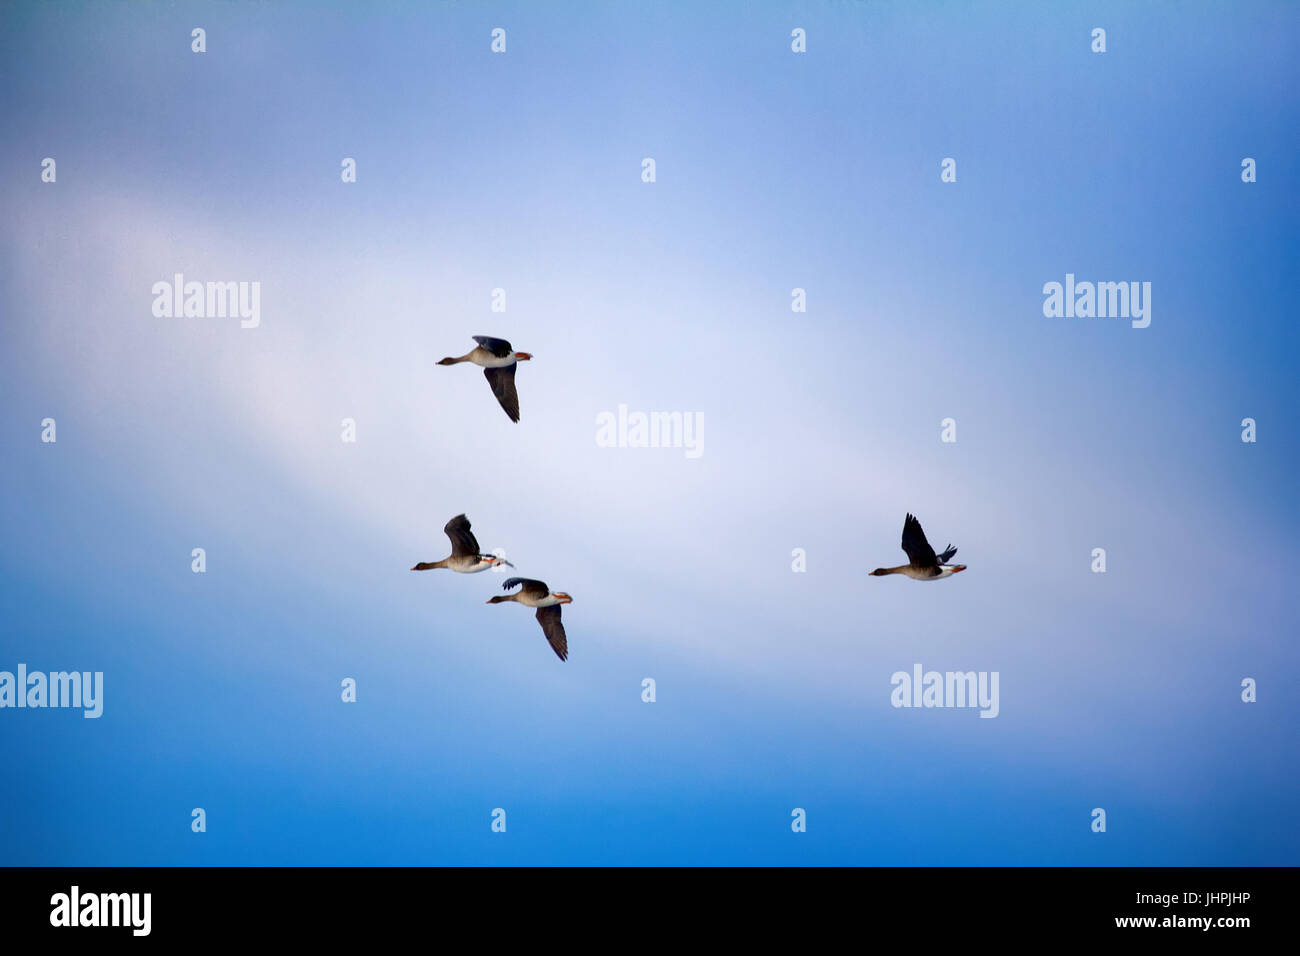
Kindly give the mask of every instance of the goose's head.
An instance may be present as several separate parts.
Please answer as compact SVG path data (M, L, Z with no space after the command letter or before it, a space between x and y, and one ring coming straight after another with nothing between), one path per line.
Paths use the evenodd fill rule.
M882 568L878 568L870 572L870 576L884 576L890 573L887 569Z

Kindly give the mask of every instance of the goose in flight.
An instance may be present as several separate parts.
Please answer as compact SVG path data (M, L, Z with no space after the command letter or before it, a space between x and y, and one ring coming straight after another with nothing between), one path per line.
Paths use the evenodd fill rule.
M410 570L417 571L446 568L461 573L473 573L501 565L513 566L503 558L482 554L478 543L471 530L471 524L464 513L452 518L443 529L451 541L452 555L436 562L420 562Z
M892 574L903 574L916 580L937 580L965 570L967 566L947 564L958 550L950 545L938 556L931 547L917 518L909 513L906 517L902 535L901 546L910 559L908 564L890 568L878 568L869 573L874 577Z
M492 604L515 601L526 606L536 608L536 618L553 650L562 661L566 660L568 654L566 633L561 618L561 605L573 602L571 596L564 592L551 592L545 583L537 580L512 577L505 581L503 586L506 590L522 584L520 591L509 595L498 595L486 602Z
M508 341L487 336L475 335L474 339L479 345L464 356L443 358L437 364L447 366L465 362L470 362L484 368L484 373L495 396L512 422L519 422L519 403L515 383L515 375L518 362L532 359L532 354L524 352L515 352Z

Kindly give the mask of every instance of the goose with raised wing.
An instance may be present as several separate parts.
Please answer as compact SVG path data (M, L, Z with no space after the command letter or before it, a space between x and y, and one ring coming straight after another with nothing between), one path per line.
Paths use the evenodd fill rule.
M515 422L520 421L519 402L515 384L515 375L518 362L532 359L531 353L515 351L507 340L486 336L476 335L472 338L478 343L477 347L460 357L445 357L436 364L447 366L467 362L483 367L485 376L495 396L510 419Z
M493 604L512 601L537 609L536 618L553 650L562 661L567 660L567 638L561 618L561 605L572 603L572 597L564 592L552 592L543 581L513 577L504 582L503 588L508 590L518 585L523 585L515 594L494 596L486 603Z
M503 558L481 553L480 547L471 530L471 524L464 513L452 518L443 528L451 542L452 554L448 557L435 562L420 562L410 570L417 571L436 569L448 569L461 573L474 573L502 565L513 566Z
M873 576L882 576L892 574L903 574L916 580L937 580L965 570L967 566L948 564L958 550L950 544L945 550L937 555L928 542L918 519L910 513L906 516L900 545L909 557L909 564L888 568L878 568L869 573Z

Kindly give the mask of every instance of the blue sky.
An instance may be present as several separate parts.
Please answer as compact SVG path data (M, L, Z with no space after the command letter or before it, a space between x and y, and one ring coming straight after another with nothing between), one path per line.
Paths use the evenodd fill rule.
M1295 494L1297 16L1293 4L837 4L375 5L349 12L288 5L10 6L3 11L0 344L3 516L0 669L104 671L105 714L0 709L0 747L11 769L0 802L0 862L19 864L1296 864L1297 659L1290 545L1300 531ZM556 661L524 608L483 606L502 578L406 570L447 553L442 524L461 511L525 573L568 592L569 662ZM890 674L913 667L1000 672L1000 715L890 707ZM261 283L261 324L152 316L152 284L174 275ZM1152 322L1044 318L1042 286L1065 278L1152 282ZM702 414L705 452L597 447L595 417L618 407ZM476 370L433 365L495 334L536 355L518 371L522 422L508 422ZM954 580L927 585L865 573L903 560L898 533L909 510L970 569ZM1242 678L1258 680L1258 703L1240 702ZM342 158L357 159L358 182L339 182ZM1090 832L1091 808L1107 809L1107 833ZM958 182L940 183L942 158L957 159ZM1107 549L1108 572L1090 573L1092 548ZM193 547L207 549L207 573L190 573ZM792 28L807 30L808 53L790 52ZM357 703L339 701L343 677L358 681ZM807 833L790 832L792 808L807 809ZM507 53L489 51L492 28L507 30ZM190 52L193 27L207 29L207 53ZM39 441L43 418L57 419L58 442ZM207 833L189 831L193 807L207 810ZM1258 442L1240 441L1242 418L1257 419ZM1245 156L1257 159L1258 183L1240 182ZM57 183L40 182L42 158L57 160ZM807 313L790 311L792 288L807 289ZM494 807L507 809L507 833L489 831ZM1089 51L1096 26L1107 29L1107 53ZM657 182L641 182L642 158L656 158ZM357 443L339 441L345 417L357 420ZM945 417L957 420L957 443L939 441ZM807 573L791 572L792 549L806 549Z

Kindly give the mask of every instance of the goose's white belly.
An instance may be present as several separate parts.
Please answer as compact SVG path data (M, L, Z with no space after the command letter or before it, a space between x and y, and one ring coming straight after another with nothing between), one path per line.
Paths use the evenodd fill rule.
M483 571L492 566L490 561L485 562L478 558L464 557L466 558L455 559L450 565L451 569L459 573L475 573Z
M936 575L930 574L920 570L909 567L902 572L907 576L915 580L924 581L929 581L938 580L952 575L955 572L949 567L941 567L940 573Z
M471 355L470 360L478 366L486 368L503 368L517 363L513 354L505 357L498 357L493 355L485 349L478 348Z

